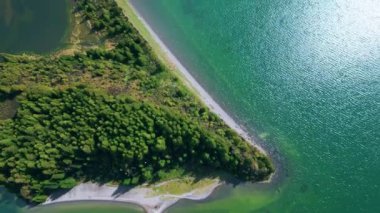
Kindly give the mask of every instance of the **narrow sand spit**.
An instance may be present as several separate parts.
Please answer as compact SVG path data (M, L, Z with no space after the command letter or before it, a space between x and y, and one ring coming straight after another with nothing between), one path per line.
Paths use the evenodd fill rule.
M144 208L147 213L160 213L181 199L200 200L207 198L222 182L216 181L209 185L181 194L176 195L167 193L158 193L154 188L165 183L166 182L155 185L147 186L139 186L131 189L105 185L101 185L93 183L83 183L75 187L58 198L52 199L53 195L42 205L58 203L78 201L112 201L130 203L136 204Z

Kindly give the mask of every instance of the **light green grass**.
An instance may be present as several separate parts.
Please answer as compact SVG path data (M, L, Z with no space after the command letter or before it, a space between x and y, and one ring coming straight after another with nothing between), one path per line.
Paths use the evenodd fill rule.
M164 194L181 195L187 193L189 193L196 190L200 192L204 189L209 187L218 183L219 180L217 179L204 178L199 180L196 179L191 177L186 177L182 178L169 181L164 182L153 187L152 189L158 194Z

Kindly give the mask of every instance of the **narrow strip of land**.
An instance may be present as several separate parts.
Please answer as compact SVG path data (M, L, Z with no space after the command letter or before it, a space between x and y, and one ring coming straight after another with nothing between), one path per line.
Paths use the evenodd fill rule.
M217 178L209 183L199 186L195 186L191 189L178 194L174 194L166 191L156 192L156 188L168 183L166 182L149 186L145 185L120 192L120 187L115 186L99 185L92 183L83 183L75 187L68 192L56 199L49 199L43 204L77 201L114 201L132 203L142 206L148 213L160 213L181 199L201 200L207 198L221 183ZM198 96L203 103L213 112L219 116L226 124L263 153L266 153L240 125L229 115L222 108L207 92L195 79L190 73L171 52L159 37L128 0L115 0L123 10L126 16L128 16L130 22L137 28L139 32L148 42L159 59L163 62L193 91L194 95Z

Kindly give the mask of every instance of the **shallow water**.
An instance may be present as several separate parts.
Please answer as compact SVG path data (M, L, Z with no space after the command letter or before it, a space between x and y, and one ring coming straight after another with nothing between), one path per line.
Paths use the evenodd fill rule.
M300 0L286 1L282 0L264 1L252 0L220 1L186 0L133 0L134 4L174 53L225 109L233 115L252 132L265 141L269 149L280 153L284 165L281 182L274 186L262 187L256 184L236 187L228 186L221 189L207 202L182 201L167 212L379 212L380 187L380 123L380 2L376 0L355 1L351 0Z
M74 202L76 203L57 204L44 207L37 208L27 211L27 213L104 213L108 212L117 213L136 213L143 212L141 208L134 205L125 204L121 203L101 202Z
M60 46L64 45L66 32L67 32L69 23L68 0L32 0L0 0L0 52L17 53L23 52L46 53L54 50Z

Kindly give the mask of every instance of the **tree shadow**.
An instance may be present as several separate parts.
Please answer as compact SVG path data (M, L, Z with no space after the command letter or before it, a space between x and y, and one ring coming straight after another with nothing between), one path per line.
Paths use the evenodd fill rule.
M17 95L21 94L20 93L19 91L12 91L9 93L5 93L1 91L0 92L0 120L10 119L14 117L16 115L19 104L16 99Z
M118 185L117 189L113 192L112 196L115 198L117 198L131 190L133 188L132 186L128 187L129 186Z
M50 199L54 201L54 200L58 199L70 191L72 189L62 189L57 191L56 191L49 196Z

